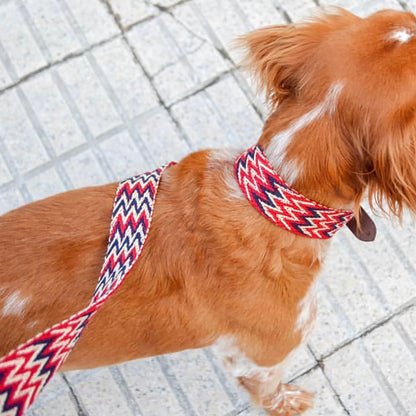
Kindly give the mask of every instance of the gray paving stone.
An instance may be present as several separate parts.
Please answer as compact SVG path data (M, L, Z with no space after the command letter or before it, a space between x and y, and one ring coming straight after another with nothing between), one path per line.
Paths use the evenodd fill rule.
M113 10L120 22L125 28L135 23L157 14L158 10L150 4L142 0L110 0L110 4Z
M327 258L325 262L325 269L322 280L329 288L336 299L336 301L343 310L350 323L355 334L359 333L370 326L374 322L380 320L388 314L386 307L374 291L367 279L366 272L356 264L357 263L343 243L345 239L341 236L333 242L331 253ZM360 247L366 243L356 244Z
M181 124L191 141L194 148L205 148L209 142L210 147L216 147L220 148L225 146L242 147L255 143L259 137L261 126L261 121L232 77L228 76L209 87L206 91L191 97L173 106L172 111L173 115ZM221 94L224 88L229 90L227 94Z
M341 400L344 404L349 412L355 416L387 416L400 415L395 408L386 395L386 390L383 389L372 368L373 363L369 363L363 353L361 345L362 341L359 340L339 351L331 357L324 361L325 368L325 372L328 376L331 383L339 394Z
M240 416L267 416L268 414L263 410L254 406L250 405L247 409L244 410L240 413L237 414Z
M4 65L0 59L0 90L3 89L12 84L12 81Z
M407 5L408 10L414 13L415 13L416 9L416 0L408 0L403 4Z
M189 139L193 150L211 147L216 148L221 148L225 146L230 146L238 141L236 137L231 137L231 134L223 124L219 116L217 111L210 101L206 97L206 91L200 93L180 102L172 107L172 113L175 119L178 120Z
M134 126L138 133L148 152L156 166L166 163L172 160L179 161L190 152L189 146L180 135L168 113L163 108L137 121Z
M0 155L0 185L4 184L12 180L12 176L9 171L8 169L5 161L1 154Z
M267 116L270 112L270 108L266 102L265 92L260 90L253 75L243 67L232 70L232 72L240 87L244 91L246 95L256 108L257 108L261 115L264 122L266 120Z
M387 233L393 237L393 244L399 249L398 256L410 266L410 270L409 271L414 281L416 278L416 259L413 253L414 248L416 244L416 237L414 232L415 226L415 221L407 211L405 214L402 224L398 224L397 221L393 222L386 219L380 218L379 221L383 227L383 231Z
M191 34L198 39L203 40L215 46L217 46L214 42L210 33L210 27L201 15L198 10L192 1L180 4L174 8L170 9L170 13L175 20L187 31Z
M63 380L60 374L57 374L46 387L38 401L35 402L31 409L32 416L77 416L78 414L73 400L70 396L69 388Z
M109 370L105 368L93 374L88 378L80 382L72 383L83 405L89 414L104 416L134 416L133 412L129 407L126 400L111 374Z
M185 410L180 406L175 393L171 388L165 376L162 371L156 358L152 358L123 364L119 366L121 372L124 377L134 399L142 412L143 416L160 415L182 416Z
M416 307L413 307L401 315L398 319L398 321L402 324L406 331L408 336L412 341L415 346L416 344Z
M229 398L224 391L212 366L201 350L190 350L178 354L166 356L166 360L170 365L170 370L175 376L179 384L186 393L189 401L198 416L216 416L219 414L225 414L234 408Z
M237 147L248 147L254 144L258 141L263 125L263 123L234 79L231 75L227 76L206 89L208 95L211 99L223 121L229 127L232 132L232 137L228 140L235 140L231 144ZM227 91L226 95L223 91Z
M41 37L53 61L59 60L72 53L78 52L82 50L82 46L77 37L73 29L70 25L60 5L58 0L24 0L19 3L25 8L33 21L35 27L41 35Z
M154 77L155 85L163 100L168 105L170 105L185 95L191 93L193 89L193 83L187 63L184 61L178 61L167 66L157 74Z
M0 135L6 148L13 159L13 163L20 172L24 173L48 161L49 159L43 146L22 105L15 90L7 92L0 96Z
M286 12L292 21L298 21L317 13L318 9L317 4L312 0L293 0L289 2L282 0L277 0L277 4Z
M235 0L249 25L250 29L255 29L260 28L266 26L273 25L286 24L287 22L283 16L276 8L271 0L258 0L254 2L250 0Z
M243 17L236 12L232 2L228 1L212 0L195 0L194 2L200 12L208 22L215 37L217 42L225 49L236 62L240 61L241 54L233 48L233 41L239 36L249 31L250 27Z
M364 345L368 348L373 358L378 364L382 373L400 401L407 414L411 415L416 410L416 397L415 393L416 371L415 353L416 349L415 344L411 345L412 350L410 350L398 333L392 323L387 324L375 330L363 338Z
M318 293L318 308L316 324L309 343L310 346L317 357L321 357L329 353L342 344L349 340L353 335L346 326L342 316L340 314L337 305L335 297L330 293L325 285L321 284Z
M393 0L369 0L365 1L353 0L320 0L320 4L323 6L337 6L345 8L353 13L363 17L367 16L372 13L387 8L400 10L402 8L399 1Z
M357 14L360 14L364 16L378 11L384 9L391 9L402 10L402 7L399 1L393 0L368 0L355 10ZM363 13L359 13L362 9Z
M22 89L25 94L41 124L47 139L51 144L56 154L60 155L84 143L85 139L58 87L51 76L50 71L45 71L22 84Z
M29 177L26 181L27 187L29 192L34 200L39 200L58 193L62 192L66 190L64 185L61 179L58 174L54 168L50 168L34 176Z
M78 413L68 393L63 393L43 406L33 411L33 416L78 416Z
M89 62L85 56L73 59L64 64L60 65L58 71L63 80L68 91L93 135L96 136L108 130L121 124L121 120L113 104Z
M112 170L115 179L121 180L157 167L151 160L147 160L145 156L134 142L128 132L124 130L101 143L100 146L106 159Z
M0 33L0 50L3 46L5 52L10 60L14 71L19 78L43 67L47 64L35 40L32 36L15 1L5 1L0 4L0 20L2 23ZM12 80L16 81L17 79Z
M127 33L127 37L130 43L139 57L141 62L149 74L153 76L160 71L166 66L176 61L177 56L176 52L170 43L168 36L160 36L161 31L160 20L159 18L155 18L140 24L134 27Z
M314 357L307 346L303 345L297 350L291 359L286 373L284 379L286 381L290 381L296 378L301 374L309 370L317 364L317 363Z
M77 188L87 186L94 186L104 184L109 180L103 171L97 159L91 150L83 152L71 157L63 162L63 165L67 174L71 180L74 187Z
M123 107L123 110L130 119L152 109L158 107L159 103L156 95L150 84L139 65L134 62L134 58L131 52L125 43L120 37L113 41L94 49L93 54L99 66L104 73L107 79Z
M362 263L368 271L366 278L372 278L374 282L379 289L380 300L388 307L392 310L409 301L414 299L416 291L416 282L410 271L405 268L402 261L397 255L389 243L388 238L383 229L379 229L377 238L372 244L360 244L350 232L346 234Z
M182 1L183 0L150 0L151 3L155 5L158 5L164 7L169 7L174 5Z
M189 94L203 83L207 83L228 69L229 65L211 43L207 41L208 35L201 32L201 28L194 32L194 24L188 22L197 20L195 13L192 20L188 14L193 14L193 10L185 5L174 14L175 19L169 14L164 14L133 29L128 36L144 65L152 76L154 84L164 101L168 105ZM164 34L164 41L160 43L159 30ZM154 46L161 55L155 53ZM150 31L151 35L146 32Z
M104 3L99 0L90 0L86 1L82 0L58 0L64 8L73 28L80 37L84 37L89 44L94 44L120 33L120 31L111 15L109 13Z
M7 212L24 204L25 201L19 191L14 187L3 190L0 190L0 215Z

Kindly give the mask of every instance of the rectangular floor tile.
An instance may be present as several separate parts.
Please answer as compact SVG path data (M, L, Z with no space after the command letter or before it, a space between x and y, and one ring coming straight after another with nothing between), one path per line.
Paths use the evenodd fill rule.
M85 56L73 59L59 66L58 72L64 83L66 88L71 96L75 106L79 109L82 117L87 124L92 134L96 136L112 128L121 124L121 120L103 85L86 57Z
M175 394L162 371L157 359L151 358L123 364L119 366L121 372L134 399L142 412L143 416L163 415L182 416L185 410L180 406Z
M340 399L344 404L348 411L355 416L393 416L400 415L386 396L386 392L380 383L363 353L362 349L358 345L362 341L357 341L352 344L342 349L326 360L324 362L325 373L327 374L331 383L339 395Z
M411 352L399 334L395 329L392 323L388 323L372 332L363 338L363 342L378 365L395 394L408 414L411 415L416 408L415 382L416 368L415 356ZM416 351L416 346L412 345L413 351Z
M128 406L127 401L119 387L112 376L109 370L105 368L86 379L77 383L73 383L73 387L80 401L90 415L121 416L134 416L133 412Z
M179 384L186 393L187 397L198 416L215 416L225 414L233 409L232 403L221 385L217 376L211 364L201 350L191 350L166 357L170 367L170 371L174 374Z
M47 140L49 141L56 154L60 155L86 142L85 138L72 114L55 81L49 70L34 77L22 84L22 89L41 124Z
M16 2L12 1L0 2L0 20L1 24L0 37L0 41L12 64L18 78L22 77L46 65L47 63L41 52L41 51L24 20L22 15Z
M129 119L159 106L157 97L152 87L146 78L141 68L134 60L133 55L125 43L121 38L117 39L94 49L93 55L115 93Z
M157 167L151 160L147 160L144 155L126 130L121 132L104 141L100 144L103 154L109 165L114 175L115 179L121 180L153 169Z
M82 50L82 46L77 37L73 29L70 25L60 5L58 0L24 0L22 3L26 9L32 20L35 28L38 32L46 47L50 55L52 61L59 60L72 53L78 52Z
M85 38L89 45L94 44L109 38L121 32L120 31L115 22L113 16L111 16L106 7L105 3L98 0L90 0L86 1L82 0L59 0L63 6L66 5L69 10L69 14L72 18L70 19L74 30L81 30L82 34L78 32L80 37ZM75 21L75 28L72 20L74 19Z
M135 124L135 129L138 131L140 138L147 149L149 154L154 162L156 166L172 161L179 161L185 156L190 153L190 147L180 135L168 113L162 109L159 110L145 117L138 120Z
M19 98L15 90L11 90L0 96L0 133L4 144L13 160L13 162L19 172L24 173L48 161L49 158Z

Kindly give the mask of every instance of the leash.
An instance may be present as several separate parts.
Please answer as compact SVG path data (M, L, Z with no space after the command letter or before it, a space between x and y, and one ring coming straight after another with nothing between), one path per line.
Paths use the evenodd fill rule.
M133 177L120 183L117 190L113 208L108 245L102 270L90 304L83 310L60 323L44 331L18 347L0 360L0 416L22 416L34 401L38 395L65 361L76 344L86 326L98 310L104 303L120 286L140 256L149 232L156 195L162 173L171 163L154 171Z

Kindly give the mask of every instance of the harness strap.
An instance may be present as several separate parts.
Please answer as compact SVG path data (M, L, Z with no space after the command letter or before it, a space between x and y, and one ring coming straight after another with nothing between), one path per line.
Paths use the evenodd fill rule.
M97 286L90 304L86 308L60 323L44 331L0 359L0 416L22 416L70 354L88 323L103 304L120 286L140 256L149 232L156 195L162 174L170 164L153 171L145 173L121 182L118 187L114 203L107 250Z

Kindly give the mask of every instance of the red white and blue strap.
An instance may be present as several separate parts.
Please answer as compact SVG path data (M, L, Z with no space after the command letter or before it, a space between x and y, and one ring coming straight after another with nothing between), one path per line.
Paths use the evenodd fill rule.
M292 188L280 178L271 165L259 145L257 145L250 148L236 159L234 168L237 180L242 191L248 200L262 215L275 224L293 233L311 238L326 239L331 237L354 217L353 211L332 209L319 204L307 198Z
M138 259L145 243L150 227L156 194L165 166L154 171L143 174L121 182L117 190L114 204L108 245L104 263L97 286L90 305L83 310L62 322L46 330L0 359L0 416L22 416L62 364L71 352L87 324L102 305L119 287Z

